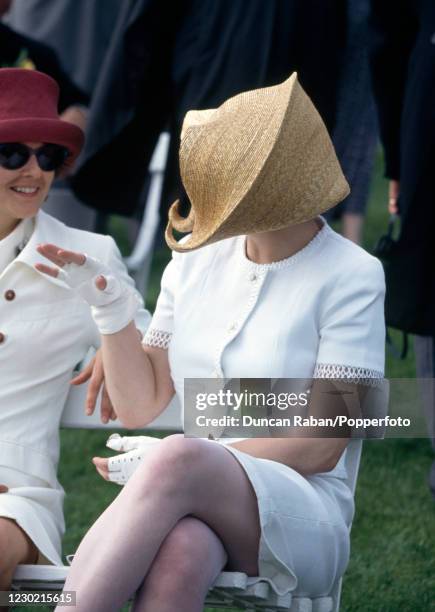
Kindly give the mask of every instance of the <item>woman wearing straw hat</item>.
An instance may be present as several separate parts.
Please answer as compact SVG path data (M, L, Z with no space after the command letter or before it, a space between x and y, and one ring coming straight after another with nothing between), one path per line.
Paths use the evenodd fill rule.
M39 265L48 275L61 276L105 314L106 327L100 327L108 389L117 414L128 428L149 423L164 410L175 392L182 402L185 378L239 378L382 377L384 364L383 275L381 264L360 248L334 233L319 215L345 197L348 190L323 123L294 74L282 84L236 95L217 109L187 113L183 127L180 152L182 178L193 207L187 220L180 217L174 204L165 236L174 254L163 275L158 303L142 347L131 324L114 334L120 310L116 303L126 292L114 276L81 253L58 250L55 257L44 244L39 251L59 266ZM349 553L349 527L353 514L353 498L345 480L346 438L228 439L227 444L177 435L152 443L143 438L141 447L118 460L93 459L99 472L107 478L127 485L92 527L78 548L65 588L77 592L77 610L116 610L136 592L134 610L202 610L207 590L223 568L266 578L279 595L292 591L313 596L326 595L347 565ZM173 229L191 233L177 243ZM117 450L129 449L120 439Z
M59 422L75 366L85 357L89 349L99 345L99 334L88 307L65 283L40 273L33 267L39 258L36 248L40 242L61 241L64 245L85 250L105 261L129 285L134 284L128 277L113 239L69 228L40 210L55 176L76 159L83 143L83 133L78 127L59 119L57 108L59 89L55 81L41 72L22 69L0 69L0 590L7 590L17 564L38 562L61 564L61 540L64 529L63 510L63 490L57 479L57 464L59 452ZM138 325L146 329L149 318L143 309L137 312ZM101 364L99 360L92 374L96 385ZM91 365L75 383L90 376ZM136 295L135 310L139 299Z

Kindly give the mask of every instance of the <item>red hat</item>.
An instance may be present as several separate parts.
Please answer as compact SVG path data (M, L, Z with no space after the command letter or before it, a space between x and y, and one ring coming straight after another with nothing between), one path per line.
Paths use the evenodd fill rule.
M55 80L43 73L37 71L20 68L2 68L0 72L0 142L38 142L58 144L67 148L70 153L65 165L71 165L79 154L84 142L84 134L80 128L59 118L57 107L59 94L59 88Z

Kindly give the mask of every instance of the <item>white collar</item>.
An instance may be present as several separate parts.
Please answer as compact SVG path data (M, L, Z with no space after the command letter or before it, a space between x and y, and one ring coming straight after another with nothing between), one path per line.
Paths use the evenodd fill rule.
M69 288L63 281L40 272L34 267L35 263L47 263L51 265L43 256L39 254L35 247L42 243L57 243L65 249L72 249L68 232L68 228L61 222L40 210L34 218L34 230L30 238L24 248L14 260L13 264L24 264L30 266L34 272L43 276L46 280L64 288Z
M32 234L34 226L32 217L21 221L20 221L13 231L0 241L0 275L5 270L10 263L12 263L19 253L24 249Z
M266 272L270 270L277 270L292 266L305 259L323 243L327 236L331 234L332 230L323 216L319 215L322 225L319 230L309 242L297 252L281 260L268 263L257 263L248 259L246 252L246 236L241 236L237 238L237 249L244 264L250 269L256 272Z

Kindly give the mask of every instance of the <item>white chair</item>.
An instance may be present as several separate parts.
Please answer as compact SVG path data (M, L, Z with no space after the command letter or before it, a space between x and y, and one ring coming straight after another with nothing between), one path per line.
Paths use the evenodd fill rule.
M169 133L163 132L160 136L155 149L149 166L150 182L142 220L136 241L131 254L123 259L131 276L135 280L136 286L141 295L145 296L147 288L150 269L152 261L153 251L156 233L158 229L160 217L159 213L166 163L169 147L170 138Z
M241 572L222 572L209 592L206 602L207 606L226 609L231 608L268 611L286 610L292 612L338 612L339 606L342 580L337 581L330 595L313 599L288 595L279 597L265 580L252 585L253 579ZM19 565L13 580L13 589L36 591L62 590L69 566L29 565ZM63 413L61 424L65 428L122 429L122 425L116 420L105 426L99 420L99 412L98 407L91 418L84 415L84 402L87 388L83 385L71 388ZM179 405L173 400L164 413L144 429L149 430L163 430L177 432L182 431L182 426ZM346 461L349 478L348 484L354 494L355 490L362 445L361 440L353 440L349 443Z

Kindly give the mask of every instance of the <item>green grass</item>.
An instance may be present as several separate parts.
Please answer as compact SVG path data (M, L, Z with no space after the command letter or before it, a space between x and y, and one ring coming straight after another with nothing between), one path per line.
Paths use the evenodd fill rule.
M435 504L428 493L426 478L433 457L429 442L423 439L409 440L389 440L382 441L367 441L364 447L356 495L356 516L353 524L351 561L344 579L341 610L345 612L435 612ZM65 554L74 552L84 533L119 491L116 485L107 484L98 477L90 461L91 456L105 454L104 446L107 434L99 431L62 431L62 452L60 468L60 479L67 492L65 508L67 528L63 549ZM386 227L386 182L381 177L379 158L373 182L365 232L365 246L369 251ZM407 359L400 363L387 354L387 376L391 378L414 377L415 373L412 345ZM148 307L153 308L158 294L158 282L169 252L162 250L157 253L153 268ZM400 340L400 334L395 334L396 340Z
M435 505L429 495L425 480L432 458L430 446L426 439L371 441L365 443L356 495L356 514L352 530L352 547L351 560L344 580L342 606L343 610L368 612L423 611L435 610L435 541L434 537L435 519Z

